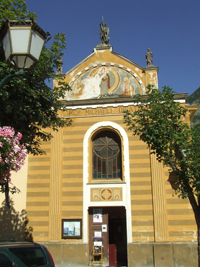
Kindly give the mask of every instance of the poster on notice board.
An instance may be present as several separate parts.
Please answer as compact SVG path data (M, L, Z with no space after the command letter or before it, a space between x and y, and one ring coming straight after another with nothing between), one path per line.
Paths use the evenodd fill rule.
M100 223L104 222L103 221L102 210L101 208L94 208L93 211L93 222Z

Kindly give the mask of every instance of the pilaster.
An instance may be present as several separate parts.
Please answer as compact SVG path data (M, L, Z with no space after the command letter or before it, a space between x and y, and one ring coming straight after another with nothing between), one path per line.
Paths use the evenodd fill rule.
M164 171L162 163L161 163L156 160L156 156L155 154L151 154L151 162L152 182L152 190L153 200L154 220L155 242L163 241L167 241L168 239L167 221L167 217L165 191L165 184L164 177L163 173Z
M51 140L51 156L50 177L50 201L49 208L50 206L49 217L49 236L50 240L58 240L62 237L60 237L61 233L61 221L60 217L61 211L61 189L62 167L62 129L60 129L59 132L53 133L53 137Z

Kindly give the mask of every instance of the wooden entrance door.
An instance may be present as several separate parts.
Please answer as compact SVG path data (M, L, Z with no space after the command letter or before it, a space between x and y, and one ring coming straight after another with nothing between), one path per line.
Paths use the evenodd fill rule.
M106 208L95 208L91 207L90 209L89 207L89 254L91 258L93 253L93 247L95 239L97 241L98 241L102 242L103 246L103 258L104 260L108 259L108 246L109 242L108 229L108 213ZM106 228L102 230L102 227ZM98 211L99 213L99 219L98 216ZM102 219L101 217L102 214Z
M89 253L91 260L93 255L93 251L94 239L102 241L103 247L103 254L104 264L107 260L107 265L113 266L127 266L127 249L126 226L126 212L125 207L90 207L89 210ZM109 246L114 252L110 251L110 260L109 259ZM106 229L102 230L104 225ZM98 239L98 235L101 236ZM112 263L109 261L112 259ZM113 263L114 260L115 265Z

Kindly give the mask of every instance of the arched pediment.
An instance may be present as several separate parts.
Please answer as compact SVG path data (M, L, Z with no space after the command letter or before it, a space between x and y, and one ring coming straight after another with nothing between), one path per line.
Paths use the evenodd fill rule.
M66 92L65 99L70 101L109 98L115 99L132 98L130 97L137 94L146 95L146 88L148 84L154 84L158 88L157 76L158 68L152 65L146 67L146 69L125 57L113 51L111 46L95 47L93 53L86 58L65 74L64 77L65 81L70 85L72 90ZM57 86L57 81L54 79L54 85Z

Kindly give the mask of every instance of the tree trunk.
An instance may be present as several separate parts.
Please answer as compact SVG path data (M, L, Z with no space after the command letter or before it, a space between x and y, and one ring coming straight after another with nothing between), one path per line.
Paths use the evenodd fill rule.
M9 186L8 177L6 177L5 190L5 198L8 209L10 209L9 194Z

